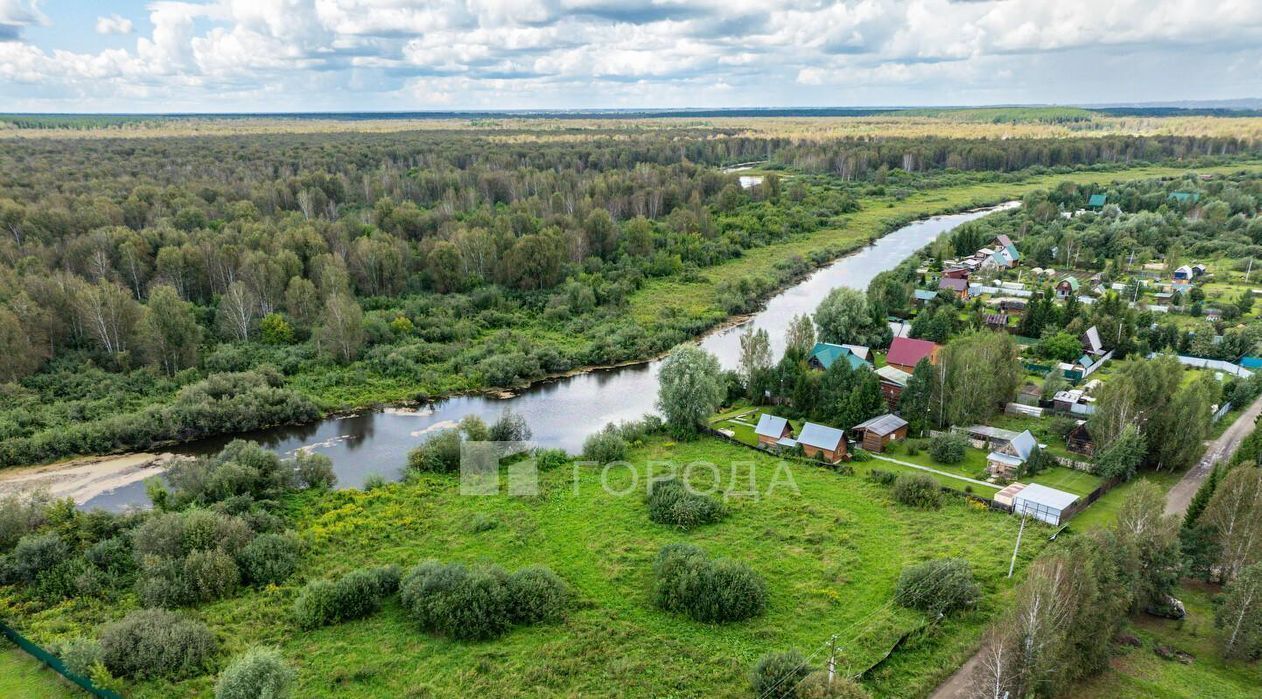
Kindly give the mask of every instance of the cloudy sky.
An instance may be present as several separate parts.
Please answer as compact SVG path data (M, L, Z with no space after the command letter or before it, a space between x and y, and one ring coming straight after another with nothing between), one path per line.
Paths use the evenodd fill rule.
M1097 103L1262 97L1262 0L564 0L109 0L0 0L0 111L83 111L87 112L444 110L451 109L921 105L1021 103Z

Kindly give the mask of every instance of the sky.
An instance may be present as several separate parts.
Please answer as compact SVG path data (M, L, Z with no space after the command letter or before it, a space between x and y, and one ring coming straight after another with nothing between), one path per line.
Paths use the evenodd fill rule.
M684 108L1022 104L1090 104L1262 98L1262 0L475 0L158 0L0 0L0 112L204 112L398 111L512 109Z

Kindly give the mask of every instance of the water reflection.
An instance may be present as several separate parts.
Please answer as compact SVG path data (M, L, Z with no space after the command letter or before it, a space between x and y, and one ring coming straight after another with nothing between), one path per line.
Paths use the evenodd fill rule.
M477 415L491 423L509 408L525 417L532 430L535 443L577 452L586 436L609 422L635 419L655 410L659 361L601 370L537 384L512 397L463 396L437 401L418 411L391 409L328 418L319 422L236 435L257 442L288 457L303 447L331 456L340 487L359 487L371 473L394 479L401 476L408 451L424 439L424 432L453 424L468 415ZM813 312L819 301L835 286L864 289L878 272L890 269L943 232L995 209L937 217L910 224L878 240L875 244L819 270L806 279L774 297L749 322L768 331L776 356L783 350L786 327L794 315ZM713 333L702 340L701 345L718 357L725 368L736 367L741 326ZM143 484L135 484L96 497L84 506L118 509L132 504L147 505ZM231 438L220 438L187 445L178 451L193 454L215 453Z

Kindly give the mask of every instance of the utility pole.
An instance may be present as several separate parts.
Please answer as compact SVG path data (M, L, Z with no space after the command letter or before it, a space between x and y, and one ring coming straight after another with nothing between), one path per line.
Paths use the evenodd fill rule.
M1253 260L1250 256L1248 268L1246 272L1245 278L1244 280L1247 284L1251 273L1251 269Z
M830 656L828 666L828 687L832 687L835 675L836 661L836 645L837 635L835 634L831 636L829 644L830 648Z
M1015 561L1019 550L1024 528L1028 514L1028 511L1023 511L1023 514L1019 531L1014 548L1007 577L1011 578L1013 574L1015 566Z

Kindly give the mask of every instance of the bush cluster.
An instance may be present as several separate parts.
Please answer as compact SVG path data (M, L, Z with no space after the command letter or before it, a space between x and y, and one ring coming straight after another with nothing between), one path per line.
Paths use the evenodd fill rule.
M213 601L233 594L243 580L237 557L254 538L254 532L242 518L207 509L194 509L181 512L171 512L152 515L132 533L132 544L135 556L141 563L141 572L137 584L138 597L145 606L169 608Z
M215 699L286 699L291 695L296 673L285 661L278 649L254 647L233 661L220 675L215 687Z
M896 478L893 485L893 495L898 502L911 506L926 509L936 509L942 505L942 494L941 487L933 477L927 474L903 474Z
M958 558L949 558L929 561L906 568L901 573L895 589L895 600L900 605L934 614L943 614L974 605L980 598L981 591L966 560Z
M277 425L312 421L319 416L319 409L310 399L293 390L284 388L280 374L267 366L252 371L215 374L181 389L171 403L131 413L113 414L93 420L60 425L31 435L0 440L0 466L43 462L71 455L145 450L166 442L192 440L216 435L239 433Z
M177 679L203 673L216 650L216 642L211 632L204 624L165 610L147 609L133 612L104 628L100 639L101 661L114 676L139 679L162 677Z
M825 670L812 670L808 660L796 649L790 651L770 653L759 659L751 674L751 686L754 696L763 699L867 699L870 695L856 682L838 672L830 682Z
M293 609L294 616L300 626L309 629L365 617L375 613L382 605L386 599L398 590L401 572L397 566L390 565L356 570L334 580L321 579L309 582L302 590L295 601Z
M690 544L670 544L661 549L654 567L655 578L654 597L657 605L667 611L685 614L697 621L712 623L738 621L759 615L765 610L767 599L766 587L762 578L743 563L729 559L712 559L700 548Z
M297 569L300 553L300 544L296 536L291 533L266 533L257 536L241 550L237 557L245 582L260 586L282 583Z
M463 640L477 640L495 638L506 632L515 624L532 624L560 619L569 605L570 593L563 581L545 567L525 568L510 575L496 566L469 568L459 564L444 564L434 561L427 561L410 570L399 585L402 604L424 630Z
M706 495L690 492L684 484L673 478L657 480L650 486L648 501L650 519L660 524L672 525L686 530L693 527L718 521L725 516L726 510L723 504L715 498Z
M930 456L937 462L943 464L955 464L963 461L966 454L967 443L964 437L953 432L945 432L931 438L929 449Z
M890 485L894 483L898 476L898 474L881 469L873 469L866 475L869 481L882 485Z

